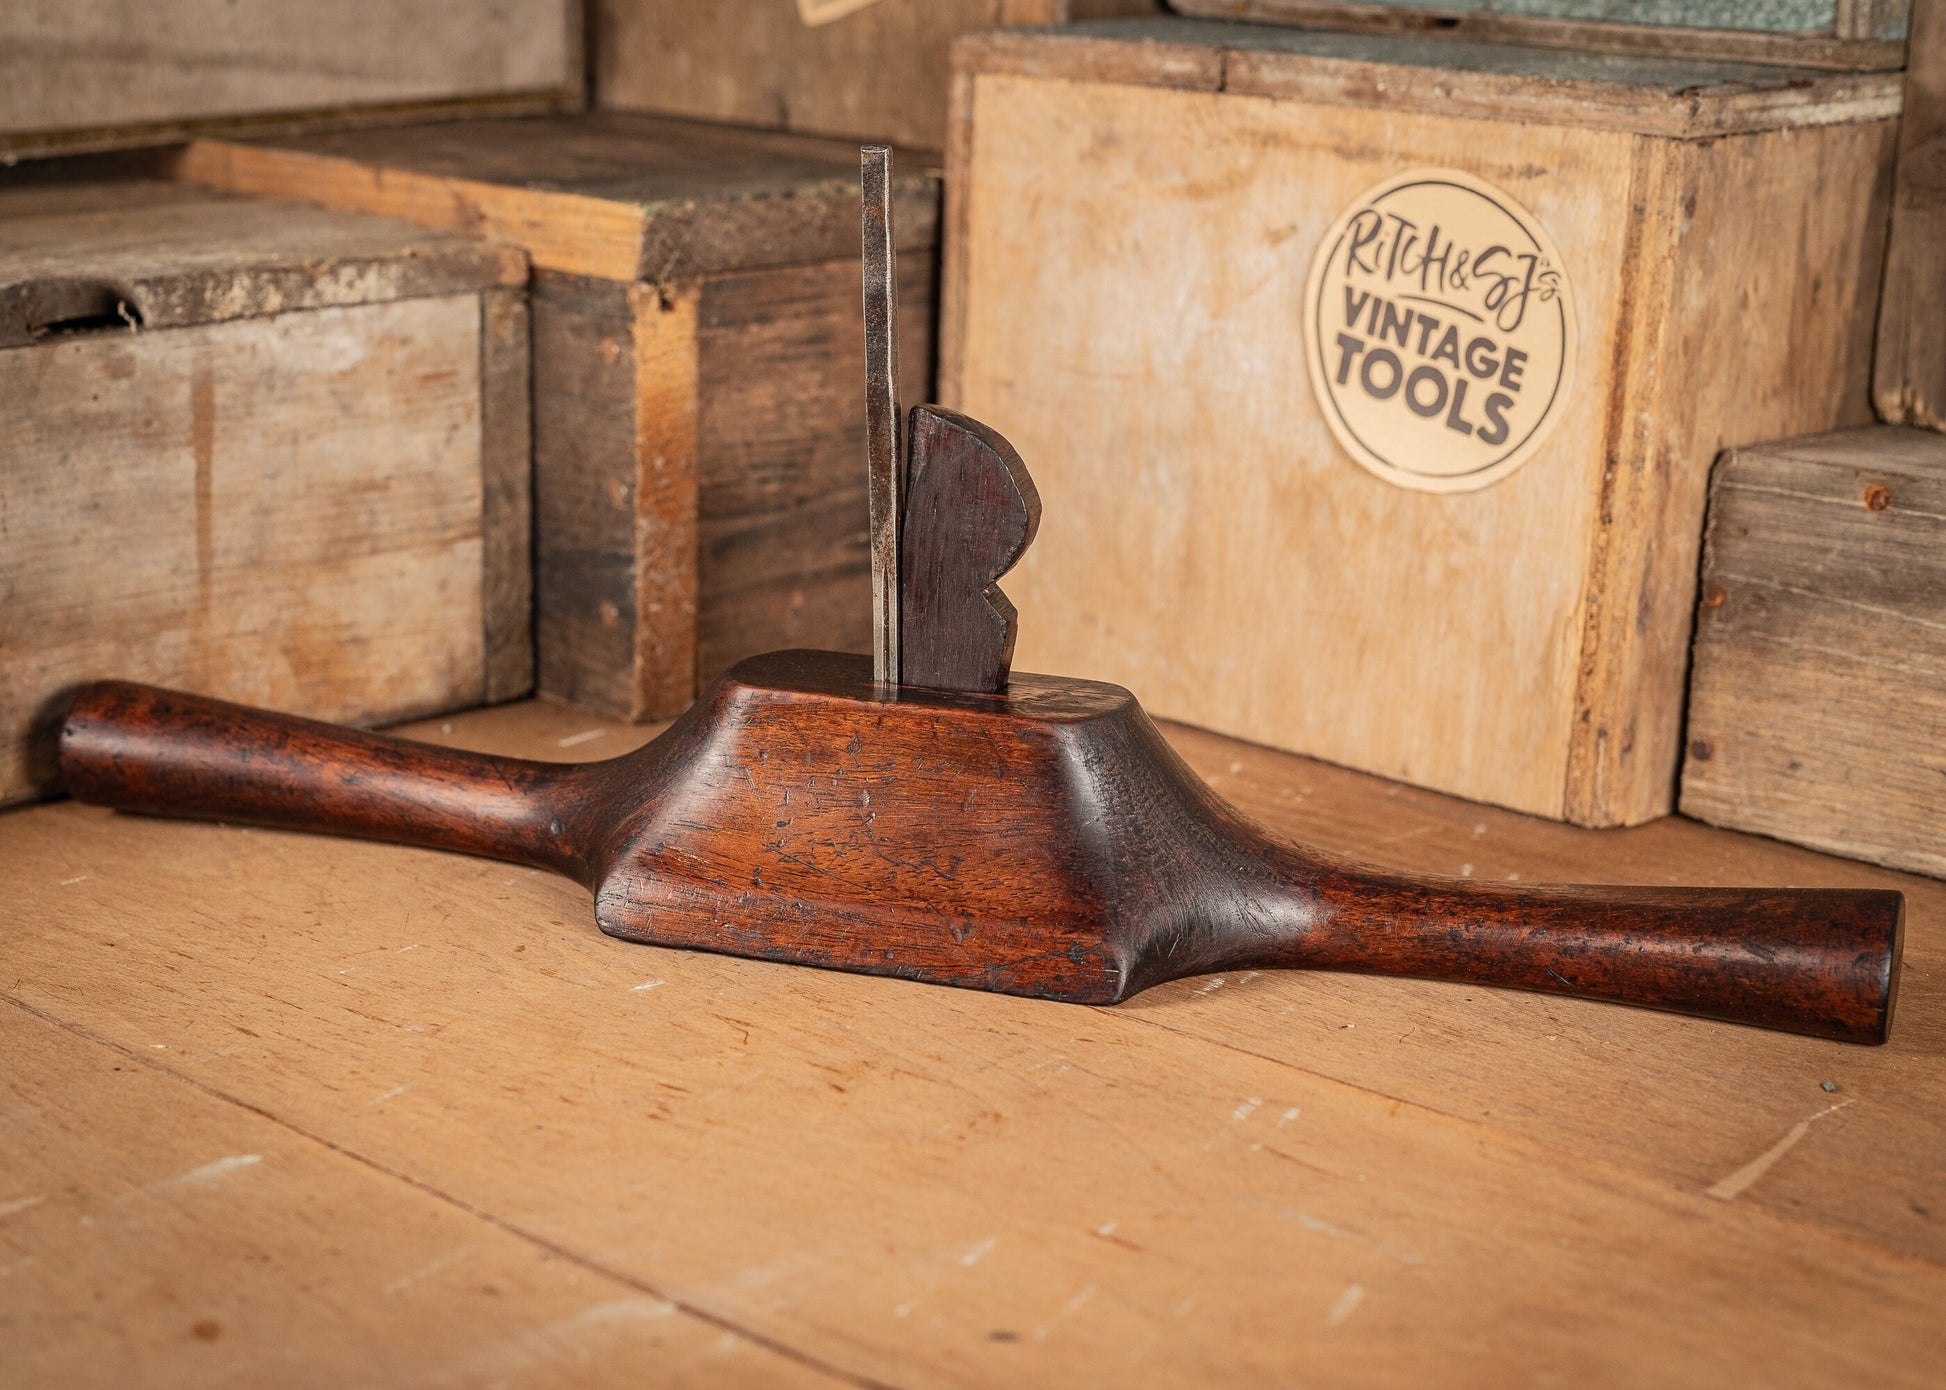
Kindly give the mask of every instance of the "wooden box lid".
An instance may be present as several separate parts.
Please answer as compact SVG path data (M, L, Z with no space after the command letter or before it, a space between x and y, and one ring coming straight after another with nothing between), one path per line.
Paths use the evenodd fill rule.
M1632 52L1845 69L1892 70L1904 66L1910 9L1908 0L1516 0L1288 0L1170 0L1170 7L1182 14L1343 30L1401 32L1615 52Z
M526 249L537 267L621 281L657 280L848 257L858 254L858 146L853 142L624 113L587 113L522 119L484 119L263 141L202 140L190 145L177 162L177 176L229 190L307 198L513 242ZM930 247L936 234L938 193L936 155L903 154L896 187L898 240L902 248Z
M0 348L26 346L64 325L120 319L146 329L171 328L293 311L439 295L525 281L525 257L513 247L461 239L387 218L320 208L279 199L251 198L151 179L78 182L40 181L0 191Z
M1186 18L1100 20L1060 27L978 33L955 41L955 70L1135 85L1480 118L1517 119L1688 139L1764 130L1885 119L1900 113L1903 85L1897 72L1840 72L1762 64L1704 61L1480 42L1415 34L1337 32Z

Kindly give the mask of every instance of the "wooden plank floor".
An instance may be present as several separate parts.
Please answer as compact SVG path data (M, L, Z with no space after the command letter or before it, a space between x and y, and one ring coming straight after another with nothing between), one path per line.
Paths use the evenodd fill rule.
M1876 1050L1492 990L1319 974L1260 972L1175 983L1106 1011L626 945L596 933L583 889L537 872L420 851L51 805L0 814L0 1383L11 1385L1199 1384L1936 1385L1946 1352L1946 886L1673 820L1618 833L1548 825L1188 730L1170 731L1184 754L1222 792L1277 829L1386 864L1489 879L1899 885L1911 896L1903 997L1891 1045ZM644 736L564 709L529 703L419 727L422 737L531 756L608 757Z

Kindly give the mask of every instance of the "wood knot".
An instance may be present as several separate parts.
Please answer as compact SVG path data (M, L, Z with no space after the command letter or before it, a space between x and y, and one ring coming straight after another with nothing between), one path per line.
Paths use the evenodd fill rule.
M1718 608L1723 606L1727 600L1727 594L1720 584L1712 582L1705 585L1702 602L1706 608Z
M1698 738L1691 741L1689 748L1690 756L1697 761L1709 761L1713 754L1713 748L1710 742L1705 739Z
M1873 512L1881 512L1888 509L1892 503L1892 495L1888 488L1880 484L1870 484L1864 491L1863 497L1864 505Z

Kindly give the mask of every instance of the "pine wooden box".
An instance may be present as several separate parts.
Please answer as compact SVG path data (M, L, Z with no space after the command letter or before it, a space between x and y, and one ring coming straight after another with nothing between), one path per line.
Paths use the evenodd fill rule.
M41 180L0 189L0 547L0 803L51 790L48 731L64 690L85 679L126 676L355 724L394 719L515 697L530 690L528 360L523 257L516 249L434 234L396 221L154 182L58 183Z
M1903 869L1946 877L1946 437L1924 429L1875 426L1727 452L1713 473L1693 662L1681 807L1689 816Z
M518 242L532 257L539 688L543 693L623 718L656 719L676 715L703 684L744 656L785 646L870 649L857 145L844 142L643 116L596 115L473 121L252 143L204 140L186 150L179 176L225 188L309 198ZM903 391L921 400L930 377L937 174L924 159L902 158L896 194L901 260Z
M1033 470L1047 508L1037 543L1005 586L1023 615L1016 665L1121 681L1159 714L1481 800L1590 825L1642 822L1673 807L1687 650L1709 465L1722 447L1868 420L1867 377L1899 94L1898 75L1694 63L1177 19L972 37L958 42L942 329L941 396L1008 434ZM1356 461L1328 422L1303 341L1310 270L1334 223L1392 178L1420 168L1483 181L1550 237L1575 308L1559 329L1568 372L1525 464L1484 489L1440 493L1394 485ZM1480 382L1454 428L1482 426ZM1446 443L1428 443L1407 463L1442 466Z

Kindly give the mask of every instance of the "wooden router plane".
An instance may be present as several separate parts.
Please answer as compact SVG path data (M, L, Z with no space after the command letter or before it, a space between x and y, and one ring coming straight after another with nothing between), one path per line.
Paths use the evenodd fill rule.
M1638 1005L1862 1043L1886 1038L1898 976L1904 898L1897 891L1513 886L1389 873L1277 838L1229 807L1178 758L1129 692L1108 684L1010 673L1016 614L994 586L1034 537L1040 501L1016 453L996 432L952 412L920 406L900 446L887 150L864 155L868 437L874 576L874 657L780 652L741 662L652 744L606 763L548 764L441 749L117 681L87 686L65 717L59 760L77 798L127 809L343 833L481 855L558 870L591 887L600 929L623 939L1083 1003L1112 1004L1165 979L1246 967L1332 968L1512 987Z

